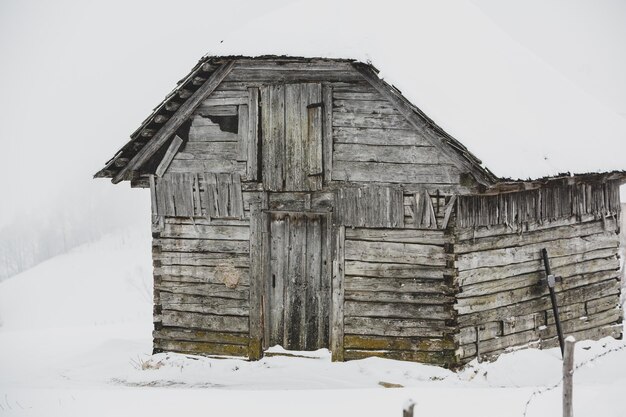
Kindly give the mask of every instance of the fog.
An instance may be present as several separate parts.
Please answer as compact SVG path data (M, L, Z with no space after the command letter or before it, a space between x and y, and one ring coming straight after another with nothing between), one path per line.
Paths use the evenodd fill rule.
M49 257L121 227L140 222L149 227L149 196L146 190L130 189L127 183L114 186L107 180L93 180L92 175L128 140L128 136L186 73L201 56L214 50L247 23L286 4L283 0L226 2L158 1L33 1L3 0L0 4L0 109L2 116L0 129L0 280ZM537 1L503 7L501 1L475 0L475 4L510 36L566 76L575 88L580 88L604 104L609 112L626 115L626 49L622 44L626 36L626 9L620 1L574 2L556 1L548 7ZM384 2L361 2L362 7L386 7ZM419 13L419 9L407 7L406 12ZM371 30L384 30L384 25ZM572 12L560 14L564 8Z

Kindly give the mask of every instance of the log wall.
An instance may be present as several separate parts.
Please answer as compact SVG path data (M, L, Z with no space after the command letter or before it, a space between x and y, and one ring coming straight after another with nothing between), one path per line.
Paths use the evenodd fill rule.
M154 294L154 310L155 329L153 334L155 351L172 351L195 354L212 355L247 356L249 339L250 247L249 242L250 234L249 217L241 220L213 220L166 217L162 226L153 232Z
M259 359L270 338L266 314L271 313L269 284L272 242L285 250L297 247L277 238L273 217L323 216L326 230L321 243L332 257L332 270L329 309L324 303L323 342L328 338L335 361L375 356L455 366L478 356L495 355L510 347L534 343L552 347L556 341L552 314L539 251L547 247L555 274L564 278L556 287L565 332L580 337L620 336L619 273L616 202L619 198L615 184L592 186L578 184L497 195L477 195L477 185L453 158L428 139L440 135L425 124L422 132L348 62L307 62L240 59L216 89L197 107L185 125L178 130L151 181L153 204L153 249L155 285L154 349L208 355L231 355ZM305 115L313 122L306 133L316 141L278 145L285 153L271 152L262 129ZM297 114L285 108L270 117L267 91L289 84L291 89L303 90L315 85L315 98L302 103ZM279 181L272 176L278 155L294 165ZM285 316L279 308L275 316Z
M447 253L448 238L442 231L430 230L417 230L346 228L343 258L344 265L343 342L343 360L356 359L373 356L448 365L454 360L453 321L455 314L453 308L454 296L449 277L453 270L448 267L453 256Z
M622 310L619 305L620 277L618 252L619 240L616 220L612 218L599 219L586 215L579 222L576 218L556 220L542 224L531 223L516 231L505 225L458 230L454 249L458 274L455 280L458 288L456 308L459 331L457 338L460 362L466 362L477 356L489 356L498 354L509 348L528 344L543 347L555 346L558 342L540 249L547 248L554 274L563 278L556 285L556 295L565 335L573 335L578 339L596 339L606 336L620 337L622 330Z
M333 143L332 179L338 181L367 182L381 182L411 184L427 184L432 187L460 184L460 171L447 157L413 127L400 112L396 109L371 85L360 82L349 84L334 85L332 90L333 102L332 117Z

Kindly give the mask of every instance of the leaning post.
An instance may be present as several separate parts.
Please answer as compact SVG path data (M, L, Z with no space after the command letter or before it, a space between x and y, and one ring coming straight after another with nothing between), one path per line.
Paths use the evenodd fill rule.
M574 336L569 336L565 339L565 343L563 357L563 417L573 417L573 384L574 362L574 348L576 342Z
M415 402L411 400L408 400L405 404L403 408L403 417L412 417L414 416L414 412Z

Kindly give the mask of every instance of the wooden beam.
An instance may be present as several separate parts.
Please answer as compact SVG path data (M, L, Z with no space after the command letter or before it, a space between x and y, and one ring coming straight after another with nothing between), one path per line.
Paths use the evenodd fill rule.
M214 72L208 80L186 100L172 116L156 133L148 142L131 160L128 165L115 176L111 182L118 183L123 180L131 178L131 172L138 169L154 155L168 139L192 113L200 104L204 99L210 95L231 71L235 61L231 60L226 62Z
M330 346L333 361L344 361L344 348L343 344L344 334L344 291L345 269L345 226L340 226L335 229L335 239L334 256L332 276L332 296L330 332Z
M177 134L170 144L163 158L156 169L155 174L158 177L162 177L165 172L171 163L174 157L178 151L183 142L183 141Z
M250 203L250 260L251 264L250 271L250 309L249 313L250 333L248 352L248 356L250 360L259 360L263 355L263 345L268 343L268 339L264 337L264 332L268 327L268 322L263 312L267 311L264 307L264 295L266 282L267 264L269 264L269 257L267 256L269 235L269 221L267 213L263 211L267 208L268 202L267 193L260 193L259 197Z
M418 132L453 161L458 162L461 167L474 175L479 183L486 185L490 185L493 181L489 174L484 170L477 167L460 155L449 146L443 142L430 131L430 127L428 122L422 119L415 111L409 101L400 94L396 92L373 71L370 66L358 62L353 64L353 67L384 97L391 102L394 106Z

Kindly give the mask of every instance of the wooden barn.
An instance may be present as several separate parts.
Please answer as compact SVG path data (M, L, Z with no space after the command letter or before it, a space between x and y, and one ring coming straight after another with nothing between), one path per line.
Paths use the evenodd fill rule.
M619 258L619 186L626 181L626 172L565 175L522 182L498 178L463 146L379 77L374 66L350 60L267 56L255 57L204 57L131 136L131 140L94 176L151 189L154 278L154 350L260 359L269 346L280 345L289 350L330 349L334 361L377 356L457 367L476 357L495 355L510 347L557 345L555 322L542 256L546 248L556 281L555 292L563 333L583 339L622 335Z

